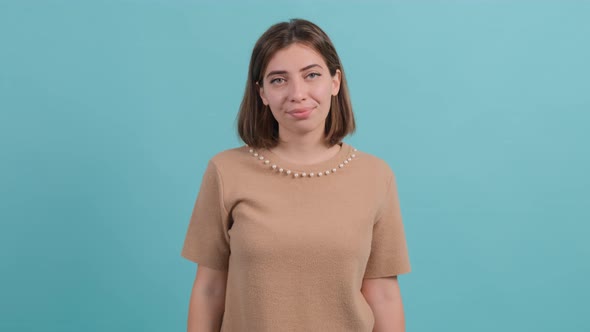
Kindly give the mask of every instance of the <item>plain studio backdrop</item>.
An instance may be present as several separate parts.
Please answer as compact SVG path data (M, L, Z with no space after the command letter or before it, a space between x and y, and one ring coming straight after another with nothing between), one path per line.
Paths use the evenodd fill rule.
M262 1L204 2L183 0L37 1L0 0L0 258L0 331L184 331L195 265L179 256L206 162L217 152L241 145L235 133L235 119L245 84L250 53L258 36L273 23L297 17L314 21L330 35L342 59L349 83L359 131L346 142L386 160L396 174L413 272L400 277L408 332L451 331L589 331L590 215L590 81L590 1Z

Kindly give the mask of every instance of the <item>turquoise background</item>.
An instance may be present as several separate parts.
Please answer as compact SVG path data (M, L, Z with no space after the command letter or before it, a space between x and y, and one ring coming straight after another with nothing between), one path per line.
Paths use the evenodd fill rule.
M408 331L589 331L590 193L590 133L590 1L387 1L358 3L342 1L266 1L222 3L172 0L152 1L0 1L0 221L0 331L185 331L189 297L196 265L180 257L182 243L207 160L217 152L240 145L235 130L235 118L244 87L250 52L258 36L273 23L297 16L315 21L331 36L345 65L359 129L347 142L386 160L395 171L414 272L400 277Z

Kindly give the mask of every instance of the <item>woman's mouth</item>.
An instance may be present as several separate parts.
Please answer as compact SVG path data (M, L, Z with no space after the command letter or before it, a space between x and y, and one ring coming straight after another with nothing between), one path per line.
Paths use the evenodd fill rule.
M298 108L300 109L295 109L288 112L291 116L297 119L307 119L313 110L312 108Z

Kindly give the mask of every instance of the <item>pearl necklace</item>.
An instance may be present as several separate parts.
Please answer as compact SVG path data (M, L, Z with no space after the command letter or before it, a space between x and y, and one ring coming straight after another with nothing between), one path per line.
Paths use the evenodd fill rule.
M270 166L270 170L274 171L282 175L293 176L293 178L318 177L326 176L331 174L336 173L339 168L343 168L349 164L356 156L355 152L359 151L355 148L352 149L352 153L344 160L334 168L323 171L315 172L302 172L300 173L291 171L290 169L286 169L278 165L273 163L268 159L261 155L254 149L250 147L249 153L254 157L261 161L264 166ZM248 145L245 146L249 147Z

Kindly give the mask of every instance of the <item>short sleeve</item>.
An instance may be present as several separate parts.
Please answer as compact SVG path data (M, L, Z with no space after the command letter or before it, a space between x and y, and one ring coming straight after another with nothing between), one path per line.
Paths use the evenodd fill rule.
M375 278L393 276L410 272L411 269L402 219L395 178L394 174L391 171L386 194L381 207L376 216L373 228L372 237L371 250L364 276L364 278Z
M222 179L214 163L210 161L203 176L199 192L193 209L181 254L184 258L205 266L219 270L225 270L228 268L230 251L228 230L229 220L228 214L224 205Z

